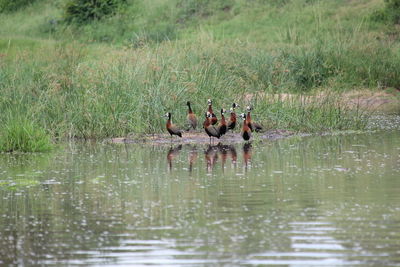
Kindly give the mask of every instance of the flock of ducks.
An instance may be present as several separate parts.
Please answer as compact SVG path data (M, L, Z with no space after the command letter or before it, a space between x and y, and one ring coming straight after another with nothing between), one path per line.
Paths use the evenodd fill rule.
M203 128L209 137L211 143L211 138L216 138L218 139L228 132L230 130L234 130L236 126L237 122L237 118L235 110L240 105L233 103L230 109L230 117L227 121L224 115L226 111L223 107L220 111L221 117L219 121L212 108L212 103L211 99L208 99L208 105L207 112L205 112L205 120L203 123ZM250 105L246 107L247 114L241 112L240 116L243 120L243 126L242 124L241 134L242 138L246 141L250 140L252 131L258 132L263 130L263 127L259 124L252 121L250 113L252 109ZM190 129L196 130L198 124L197 122L197 118L191 107L191 104L188 100L187 104L188 108L187 121L188 126L187 131L192 130ZM172 123L171 118L171 113L169 112L165 115L168 119L166 125L167 130L171 136L176 135L182 138L183 130L179 129L176 125Z

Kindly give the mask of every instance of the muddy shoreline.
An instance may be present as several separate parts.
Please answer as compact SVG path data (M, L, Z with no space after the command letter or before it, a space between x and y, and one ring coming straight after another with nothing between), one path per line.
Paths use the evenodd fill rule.
M175 143L178 144L210 144L210 139L204 131L197 131L193 132L184 132L182 138L175 136L171 138L169 134L152 134L132 136L123 137L115 138L108 139L107 142L112 143L142 143L165 144ZM290 137L295 135L299 135L299 133L294 132L286 130L271 130L261 133L253 133L251 140L269 140L271 141L284 138ZM221 143L241 143L245 142L241 136L239 132L230 132L223 136L219 139L213 137L212 143L216 144Z
M382 131L400 131L400 115L393 115L377 114L370 117L368 125L364 131L341 131L313 133L305 133L279 129L269 130L262 133L253 133L250 141L272 141L291 137L320 136L342 134ZM202 130L198 130L196 131L184 132L182 138L175 136L171 137L168 133L148 134L132 134L125 137L110 138L105 140L106 143L127 144L131 143L152 144L209 144L210 140L206 133ZM242 138L239 132L230 132L219 139L214 138L211 144L226 143L242 143L246 142Z

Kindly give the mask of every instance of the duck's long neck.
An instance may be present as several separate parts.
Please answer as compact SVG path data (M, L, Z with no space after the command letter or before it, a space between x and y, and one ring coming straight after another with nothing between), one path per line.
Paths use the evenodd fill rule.
M186 104L188 105L188 113L190 114L194 112L192 111L190 103Z
M167 127L171 125L172 124L171 119L171 115L169 115L168 118L166 125L167 123Z
M243 125L243 131L249 131L250 129L247 122L247 117L245 120L244 118Z
M207 116L203 124L204 129L205 128L211 125L211 124L210 120Z
M247 131L249 129L248 124L248 116L246 115L244 115L243 122L243 129L242 127L243 131Z
M213 113L212 106L210 103L208 106L208 112Z
M251 117L250 112L249 110L246 116L246 120L247 122L251 122Z

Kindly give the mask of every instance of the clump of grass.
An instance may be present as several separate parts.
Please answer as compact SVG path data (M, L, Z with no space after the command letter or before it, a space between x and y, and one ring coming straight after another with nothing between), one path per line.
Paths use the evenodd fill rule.
M270 95L253 101L257 104L253 117L259 121L262 121L265 126L270 129L285 129L303 132L311 132L318 133L345 130L362 130L366 128L367 124L367 114L359 109L350 108L343 103L339 93L300 95L279 94L277 95Z
M371 17L373 20L378 21L386 22L392 24L400 24L400 0L385 0L385 7L374 12Z
M0 151L5 152L12 152L16 151L25 152L43 152L51 150L52 146L51 140L49 135L45 131L45 130L33 122L26 119L17 118L19 119L9 119L5 124L0 134Z
M67 0L64 9L65 14L64 16L66 21L69 23L75 22L79 24L83 24L89 21L102 19L102 18L115 13L119 6L126 2L125 0L98 0L94 1L78 0Z
M5 12L11 12L22 8L36 1L37 0L12 0L14 1L6 0L0 0L0 13Z

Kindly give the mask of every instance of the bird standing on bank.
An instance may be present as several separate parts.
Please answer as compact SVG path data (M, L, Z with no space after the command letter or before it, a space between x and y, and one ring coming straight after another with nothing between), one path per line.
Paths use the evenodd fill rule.
M193 112L191 108L191 104L188 100L187 102L188 110L187 119L188 127L187 131L189 131L191 129L195 130L197 126L197 118L195 114Z
M251 130L249 126L247 120L246 115L247 114L243 113L239 116L243 118L243 125L241 133L242 138L246 141L250 140L251 136Z
M235 112L235 108L240 106L235 103L233 103L231 108L230 109L230 118L228 122L227 127L228 130L232 130L234 129L236 125L237 117Z
M254 131L258 132L261 132L263 129L263 127L258 123L252 121L250 113L252 109L252 107L251 106L247 106L246 111L247 109L247 113L246 120L248 125L252 133Z
M225 110L223 109L221 109L221 119L219 123L217 128L219 135L220 136L224 135L227 131L227 126L226 121L224 115Z
M176 136L182 137L182 130L179 129L176 125L172 124L171 119L171 113L169 112L165 114L165 118L166 116L168 119L166 125L167 131L170 133L171 137L171 141L173 135L178 135Z
M218 120L216 116L213 112L212 106L212 102L211 99L208 99L208 111L211 115L211 124L214 125L216 124Z
M215 137L219 139L220 137L219 133L216 127L212 125L211 124L211 117L212 115L208 112L204 114L206 118L203 124L203 129L204 127L205 131L210 138L210 144L211 142L211 137Z

